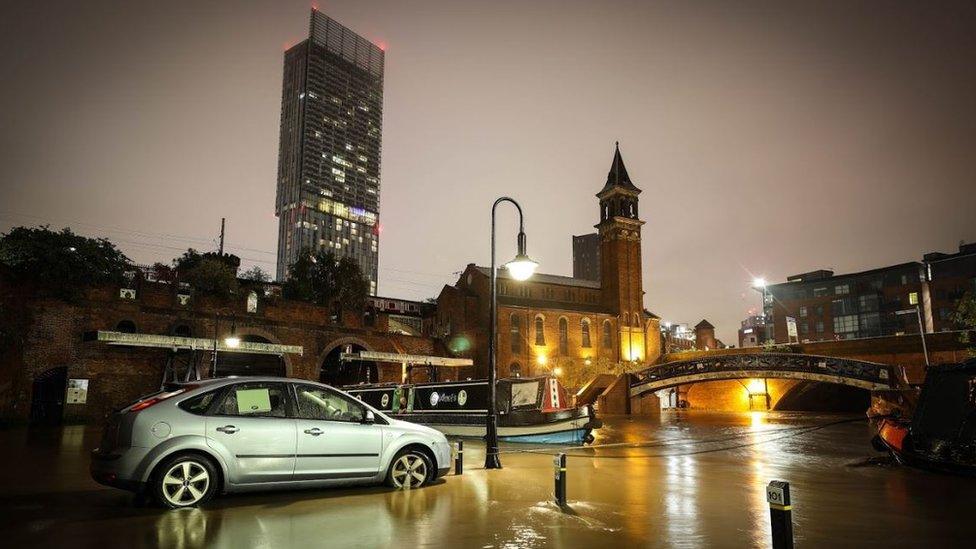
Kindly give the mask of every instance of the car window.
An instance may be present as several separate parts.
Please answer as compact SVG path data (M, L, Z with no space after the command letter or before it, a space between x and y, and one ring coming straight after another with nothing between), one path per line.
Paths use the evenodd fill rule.
M365 414L365 407L358 402L334 391L309 385L296 385L299 418L310 419L355 422L362 422Z
M179 407L188 412L198 415L204 415L212 404L219 392L218 390L213 390L187 399L179 403Z
M251 417L286 417L286 401L284 384L278 383L247 383L233 386L228 390L220 404L215 411L215 415Z

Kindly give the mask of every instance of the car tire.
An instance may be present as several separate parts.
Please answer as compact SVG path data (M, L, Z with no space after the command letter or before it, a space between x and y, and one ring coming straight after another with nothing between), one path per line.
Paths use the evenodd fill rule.
M211 499L218 489L219 478L216 467L210 458L197 454L184 454L168 458L161 463L152 481L152 494L158 503L171 509L194 507L204 503Z
M387 485L398 490L418 488L428 484L436 476L436 471L429 457L426 453L414 448L407 448L397 453L391 461L386 480Z

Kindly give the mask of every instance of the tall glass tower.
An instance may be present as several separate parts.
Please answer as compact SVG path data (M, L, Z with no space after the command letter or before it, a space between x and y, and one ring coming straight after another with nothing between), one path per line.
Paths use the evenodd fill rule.
M279 221L277 280L284 280L289 266L305 251L332 249L338 256L355 257L370 282L371 293L376 294L378 263L381 139L384 50L320 12L312 9L309 38L285 51L280 132L276 211Z

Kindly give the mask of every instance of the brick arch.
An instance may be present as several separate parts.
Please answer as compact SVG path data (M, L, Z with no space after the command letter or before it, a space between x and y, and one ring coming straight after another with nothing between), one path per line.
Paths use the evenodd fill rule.
M257 336L265 339L273 344L282 345L281 340L273 334L263 329L257 327L243 326L237 326L236 331L237 336L242 338L246 336ZM285 366L286 373L286 377L294 377L294 371L291 359L287 354L280 355Z
M317 372L321 368L321 364L330 352L341 346L348 344L352 344L360 346L369 351L375 350L372 345L371 345L364 340L356 337L343 337L329 342L317 356L315 368Z

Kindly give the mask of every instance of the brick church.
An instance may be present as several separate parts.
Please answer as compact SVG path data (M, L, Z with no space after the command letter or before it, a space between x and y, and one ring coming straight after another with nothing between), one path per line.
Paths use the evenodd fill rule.
M575 387L590 374L621 367L632 368L654 362L660 354L659 319L643 307L641 252L641 225L638 208L640 190L630 179L617 145L605 185L596 195L599 206L599 221L596 225L599 243L599 280L538 273L523 283L510 278L504 269L498 269L498 317L497 364L499 377L532 376L552 373L564 377L568 386ZM490 289L490 268L469 264L453 286L445 286L438 297L436 331L454 354L473 358L480 376L486 376Z

